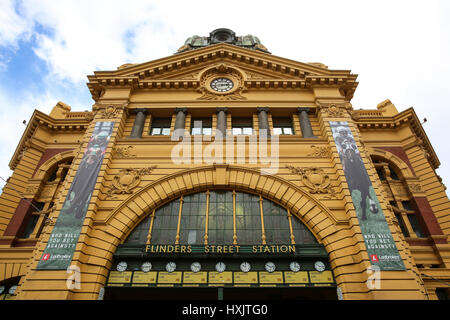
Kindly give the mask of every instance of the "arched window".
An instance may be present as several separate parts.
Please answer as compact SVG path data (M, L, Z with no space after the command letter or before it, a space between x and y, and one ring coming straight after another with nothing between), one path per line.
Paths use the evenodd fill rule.
M411 198L408 185L403 177L399 168L393 163L379 156L373 156L372 161L374 165L381 183L385 189L389 202L397 220L400 228L405 237L426 237L425 230L420 221L420 212L413 206L413 202Z
M124 244L178 244L201 245L211 244L215 245L230 244L240 245L263 244L313 244L318 242L306 226L297 218L293 216L285 209L273 202L257 195L230 190L225 191L209 190L205 192L186 195L166 204L155 210L148 216L134 229L126 240Z

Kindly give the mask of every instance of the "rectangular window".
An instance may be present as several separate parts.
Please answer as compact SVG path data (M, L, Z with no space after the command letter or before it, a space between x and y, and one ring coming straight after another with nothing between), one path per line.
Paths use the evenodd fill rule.
M413 211L413 209L411 205L410 201L402 201L402 205L406 211Z
M399 224L399 226L402 232L405 237L409 237L409 234L405 225L402 218L401 214L395 214L395 216Z
M383 181L387 180L386 179L386 177L384 173L383 168L376 168L376 171L378 175L380 180Z
M211 135L212 133L212 123L211 118L194 118L193 120L192 118L191 131L191 135Z
M232 131L233 135L252 135L253 133L253 122L251 118L233 118L232 121Z
M29 238L32 233L34 230L38 221L40 213L43 209L46 203L42 202L33 202L33 206L31 207L32 212L28 214L27 220L25 225L25 229L23 231L20 236L20 238Z
M425 237L425 235L421 226L419 222L415 213L411 214L409 214L407 215L411 226L417 237Z
M293 135L292 122L290 118L272 118L273 126L273 131L274 135Z
M162 135L166 136L170 135L171 119L169 118L156 118L152 120L152 122L150 134L153 135Z

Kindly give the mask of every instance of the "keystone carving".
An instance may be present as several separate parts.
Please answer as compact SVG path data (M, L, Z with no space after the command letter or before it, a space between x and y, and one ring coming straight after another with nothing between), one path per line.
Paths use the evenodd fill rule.
M106 198L117 198L113 195L122 194L131 194L135 188L139 185L141 181L143 176L150 174L156 166L144 168L139 169L127 168L121 170L113 179L112 184L106 194Z

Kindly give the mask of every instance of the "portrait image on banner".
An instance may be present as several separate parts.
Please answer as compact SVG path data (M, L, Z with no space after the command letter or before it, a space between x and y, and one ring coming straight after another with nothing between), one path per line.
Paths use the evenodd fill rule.
M401 258L381 207L373 187L359 151L347 122L330 122L330 125L348 185L356 212L361 230L369 256L372 265L376 265L382 270L404 270L405 266Z
M79 165L64 202L63 206L50 236L49 240L38 265L37 269L52 269L56 270L68 268L71 262L89 204L106 150L113 128L115 122L97 122Z

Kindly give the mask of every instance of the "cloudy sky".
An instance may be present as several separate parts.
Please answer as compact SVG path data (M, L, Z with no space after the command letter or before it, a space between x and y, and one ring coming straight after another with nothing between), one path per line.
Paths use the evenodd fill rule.
M427 118L424 128L441 162L441 167L436 171L450 187L450 151L447 133L450 98L450 21L450 1L415 1L411 0L369 1L286 1L282 0L272 1L191 1L39 0L24 1L0 0L0 175L4 180L11 175L8 165L25 128L21 121L29 120L35 108L48 114L59 100L69 104L73 111L89 110L93 103L86 85L86 76L96 70L113 70L125 63L140 63L171 55L193 34L206 36L214 29L224 27L234 30L237 35L253 34L259 37L264 45L275 55L303 62L321 62L333 69L349 69L358 76L359 85L352 102L354 108L374 109L378 103L390 98L400 112L413 106L420 119ZM5 183L0 179L0 188Z

